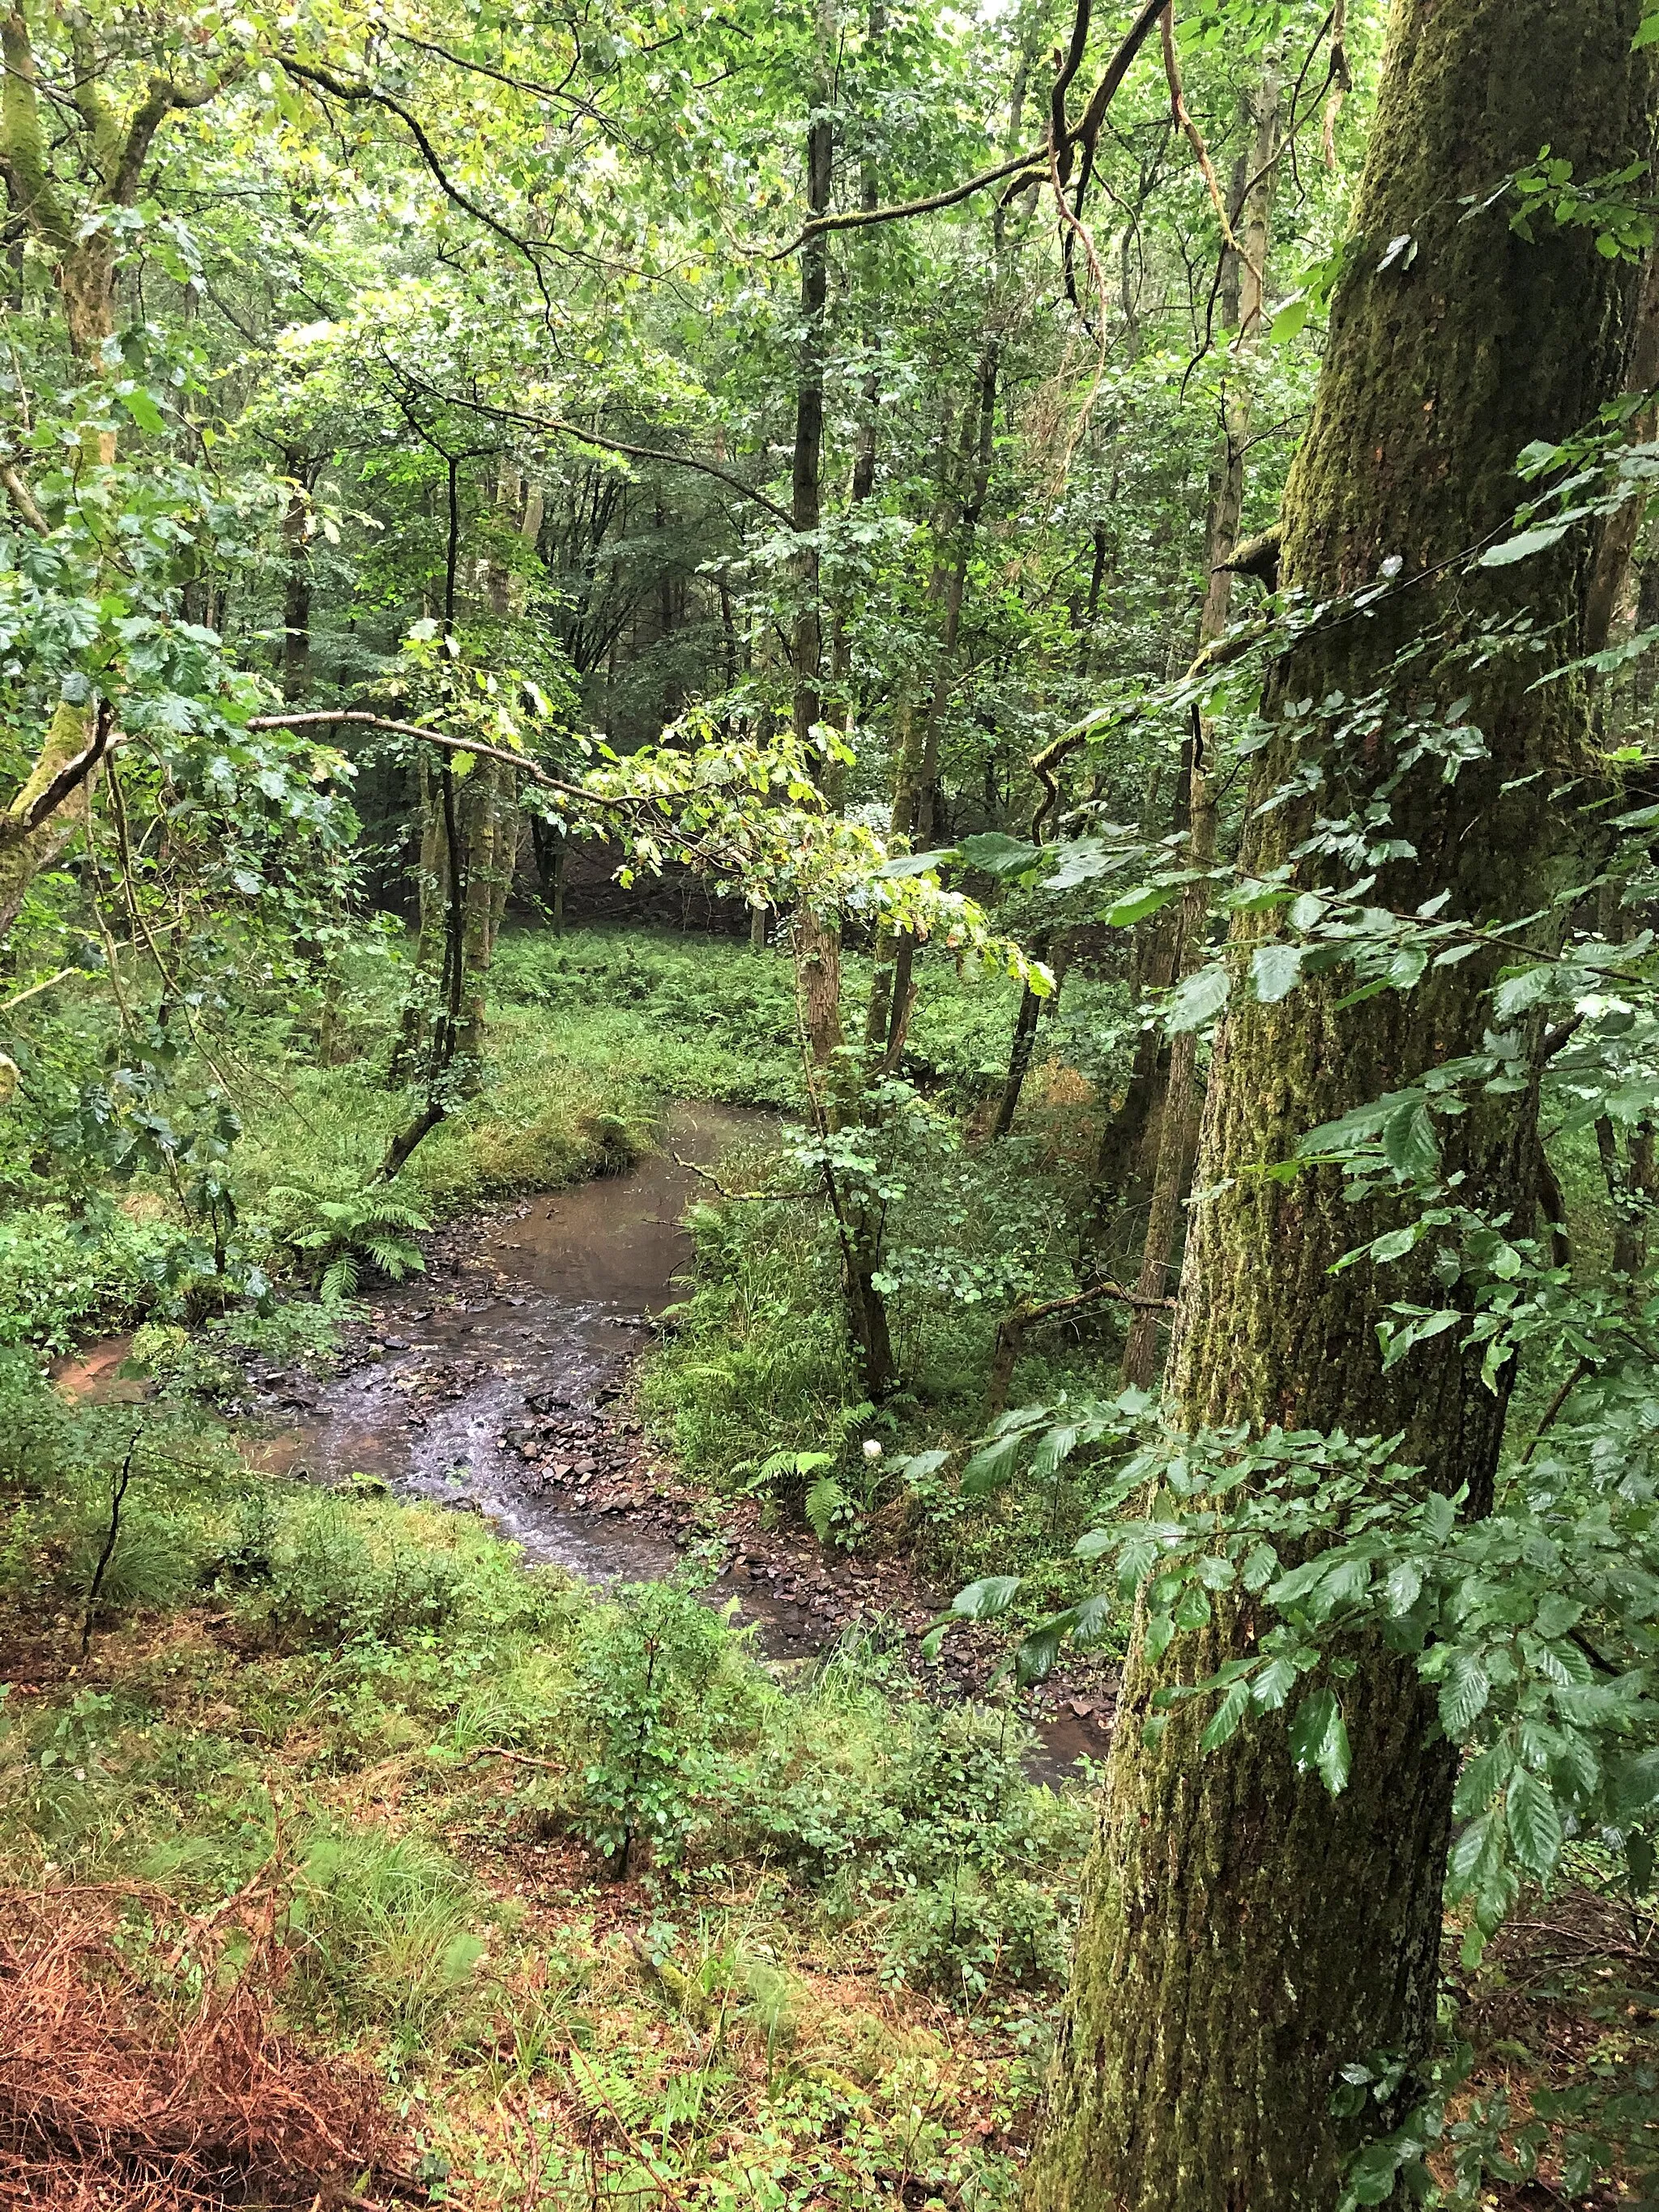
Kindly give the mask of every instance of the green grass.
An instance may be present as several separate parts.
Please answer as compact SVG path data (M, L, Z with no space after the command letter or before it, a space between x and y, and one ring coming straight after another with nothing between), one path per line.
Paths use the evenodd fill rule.
M353 2051L396 2085L424 2150L463 2165L480 2205L522 2202L525 2142L506 2133L533 2109L550 2206L623 2205L639 2178L631 2142L649 2142L659 2175L697 2208L741 2204L757 2174L797 2201L845 2180L870 2198L905 2161L988 2208L1012 2203L1018 2177L1008 2132L1028 2118L1062 1966L1089 1808L1024 1783L1018 1718L921 1705L878 1651L850 1645L811 1680L785 1691L714 1614L663 1588L616 1602L535 1572L473 1518L258 1478L239 1467L200 1413L156 1419L140 1473L147 1511L167 1521L173 1574L118 1573L82 1666L78 1620L88 1560L68 1540L125 1449L111 1421L57 1404L24 1360L0 1370L0 1648L25 1659L29 1693L0 1697L0 1884L133 1886L122 1951L176 1981L192 1914L230 1934L268 1909L294 1960L278 2021L316 2048ZM603 1837L618 1790L636 1789L635 1705L673 1721L652 1772L657 1852L621 1889L605 1875Z

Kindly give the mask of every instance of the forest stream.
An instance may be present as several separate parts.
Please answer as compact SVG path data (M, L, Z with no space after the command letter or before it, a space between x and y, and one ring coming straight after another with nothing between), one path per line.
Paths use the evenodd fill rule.
M595 1584L663 1578L680 1562L682 1512L652 1510L662 1468L634 1422L609 1416L692 1255L684 1218L704 1169L735 1142L775 1128L767 1111L706 1103L679 1103L669 1112L661 1144L626 1172L580 1183L437 1233L429 1273L380 1292L332 1376L252 1369L247 1401L264 1434L249 1449L260 1468L331 1484L375 1478L398 1494L483 1516L521 1547L526 1558ZM814 1587L803 1591L799 1548L787 1535L763 1554L734 1551L708 1594L714 1601L737 1598L736 1625L751 1626L773 1662L808 1659L834 1642L851 1620L909 1611L911 1633L939 1600L902 1570L832 1557L808 1570ZM1033 1717L1041 1743L1027 1764L1035 1778L1057 1780L1082 1756L1104 1753L1104 1713L1087 1698ZM106 1397L137 1388L119 1372L131 1340L109 1339L58 1366L58 1382L71 1395Z

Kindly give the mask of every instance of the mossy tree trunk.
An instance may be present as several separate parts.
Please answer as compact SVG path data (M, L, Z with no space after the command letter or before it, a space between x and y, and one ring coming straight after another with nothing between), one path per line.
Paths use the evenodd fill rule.
M1250 1648L1255 1623L1236 1607L1157 1660L1132 1651L1048 2112L1026 2201L1047 2212L1330 2212L1350 2150L1390 2115L1340 2120L1329 2110L1339 2068L1379 2048L1420 2057L1431 2037L1453 1757L1413 1669L1376 1650L1340 1688L1353 1749L1352 1783L1337 1800L1291 1768L1283 1716L1265 1716L1206 1758L1196 1747L1206 1713L1183 1705L1151 1747L1141 1738L1153 1692ZM1632 284L1581 229L1516 238L1501 204L1473 219L1466 204L1550 144L1589 177L1649 155L1650 58L1631 53L1640 0L1396 0L1374 131L1314 413L1285 498L1285 574L1317 599L1377 580L1397 557L1402 589L1369 621L1334 623L1306 637L1277 672L1268 705L1370 691L1408 638L1462 634L1525 605L1566 659L1581 635L1591 548L1573 537L1535 560L1443 586L1432 568L1501 526L1516 500L1516 454L1591 421L1621 376ZM1383 1222L1345 1201L1333 1171L1270 1182L1252 1170L1285 1158L1304 1131L1480 1044L1492 972L1474 958L1352 1009L1338 975L1271 1006L1237 1000L1217 1042L1197 1181L1211 1191L1189 1233L1170 1375L1188 1420L1404 1434L1430 1487L1489 1498L1505 1407L1449 1331L1382 1373L1375 1326L1386 1305L1425 1286L1411 1268L1328 1270ZM1398 705L1428 714L1468 692L1488 752L1447 785L1431 760L1394 792L1392 832L1416 851L1384 869L1375 897L1399 909L1447 890L1451 914L1499 920L1540 906L1572 865L1572 817L1552 794L1591 767L1586 696L1571 678L1534 691L1534 660L1470 668L1427 652ZM1254 802L1317 759L1323 783L1305 802L1249 817L1243 865L1257 872L1290 855L1317 813L1342 816L1374 797L1399 765L1386 722L1342 755L1313 719L1291 720L1253 766ZM1507 1098L1449 1124L1448 1166L1464 1171L1466 1202L1530 1218L1537 1145ZM1274 926L1258 916L1236 925L1246 939Z

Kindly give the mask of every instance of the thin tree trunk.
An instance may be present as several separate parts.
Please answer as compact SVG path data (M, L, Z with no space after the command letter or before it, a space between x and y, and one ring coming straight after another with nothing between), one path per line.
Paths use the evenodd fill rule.
M1518 240L1501 206L1471 220L1467 203L1549 143L1577 175L1602 176L1650 150L1650 57L1632 53L1640 0L1398 0L1354 231L1363 243L1339 287L1316 405L1284 499L1285 580L1316 600L1371 582L1396 553L1421 586L1395 597L1372 623L1334 624L1303 637L1277 671L1265 706L1275 734L1253 763L1242 866L1252 876L1290 862L1319 813L1361 809L1389 791L1394 835L1412 851L1381 871L1376 899L1403 911L1448 892L1449 913L1500 925L1579 878L1574 819L1553 794L1596 773L1582 678L1531 690L1536 665L1428 655L1414 667L1412 714L1443 711L1460 690L1488 750L1447 785L1434 763L1401 772L1399 739L1335 755L1320 723L1279 716L1286 702L1368 696L1407 644L1528 613L1563 662L1580 650L1590 554L1574 537L1533 562L1439 582L1434 568L1504 527L1518 495L1514 459L1528 441L1571 435L1619 389L1632 282L1577 229ZM1393 2106L1344 2118L1331 2110L1340 2068L1381 2049L1420 2062L1435 2033L1442 1892L1455 1759L1410 1658L1360 1644L1339 1691L1353 1749L1352 1782L1337 1799L1291 1765L1283 1715L1255 1717L1218 1752L1200 1753L1206 1701L1178 1703L1152 1743L1142 1735L1156 1694L1252 1650L1259 1623L1249 1603L1220 1597L1207 1626L1153 1658L1139 1636L1132 1647L1044 2134L1030 2172L1027 2205L1045 2212L1330 2212L1348 2153L1421 2094L1409 2069ZM1237 994L1215 1049L1200 1167L1206 1197L1189 1233L1171 1375L1188 1422L1392 1435L1431 1491L1489 1501L1506 1404L1451 1330L1383 1372L1376 1325L1395 1299L1442 1299L1428 1245L1389 1269L1331 1267L1400 1215L1393 1205L1347 1205L1337 1170L1267 1177L1306 1131L1482 1042L1495 968L1485 957L1430 973L1419 989L1345 1006L1342 976L1321 976L1273 1006ZM1531 1219L1537 1144L1511 1099L1476 1099L1442 1136L1463 1204ZM1267 795L1322 761L1318 794L1268 811ZM1378 267L1380 246L1409 232L1418 250L1409 270ZM1260 915L1235 918L1240 957L1279 925Z
M1152 1101L1158 1139L1136 1288L1146 1300L1165 1295L1197 1142L1200 1101L1195 1033L1187 1032L1174 1039L1164 1066L1163 1095ZM1237 356L1251 351L1261 333L1280 100L1277 58L1269 58L1250 98L1254 142L1241 162L1237 254L1226 249L1226 285L1238 331ZM1227 567L1238 541L1252 416L1251 389L1247 379L1231 380L1224 403L1224 432L1214 470L1206 542L1206 580L1197 642L1200 650L1225 632L1231 612L1232 577ZM1217 828L1216 799L1206 757L1207 734L1195 712L1187 763L1188 867L1197 875L1182 894L1175 978L1194 971L1204 958L1208 907L1206 872L1214 864ZM1127 1341L1121 1374L1126 1385L1146 1389L1157 1379L1160 1337L1158 1310L1148 1304L1137 1310Z
M283 633L282 653L282 685L284 700L291 703L302 700L310 683L312 585L310 556L306 526L311 460L299 451L291 448L284 454L284 469L291 484L282 524L285 566Z

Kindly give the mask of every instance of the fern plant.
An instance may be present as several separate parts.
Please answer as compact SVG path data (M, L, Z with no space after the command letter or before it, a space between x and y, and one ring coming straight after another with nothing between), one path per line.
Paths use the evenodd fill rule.
M274 1240L303 1267L323 1304L335 1306L355 1295L365 1267L371 1266L392 1282L424 1271L425 1260L413 1233L430 1227L429 1218L410 1198L387 1188L370 1186L333 1196L299 1184L274 1187L269 1194Z

